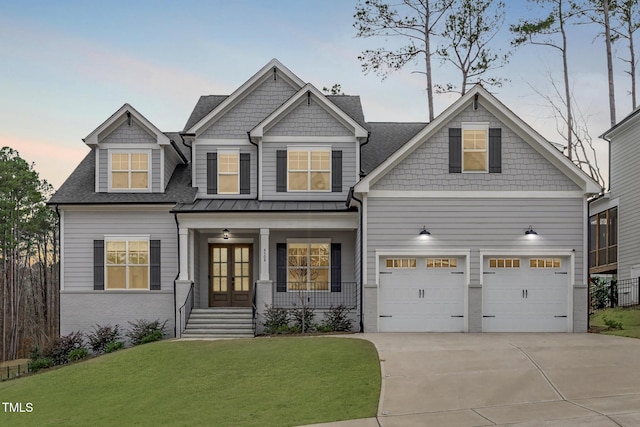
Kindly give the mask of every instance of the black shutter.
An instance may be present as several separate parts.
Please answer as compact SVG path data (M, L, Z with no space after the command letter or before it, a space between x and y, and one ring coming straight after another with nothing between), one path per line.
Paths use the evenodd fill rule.
M449 173L462 173L462 132L461 128L449 128Z
M287 150L277 150L276 155L276 192L287 192Z
M104 290L104 240L94 240L94 290Z
M161 255L160 240L150 240L150 290L161 290L161 265L160 261Z
M250 194L250 153L240 153L240 194Z
M332 243L331 246L331 292L341 292L341 243Z
M489 128L489 173L501 173L501 128Z
M276 284L276 292L287 292L287 247L286 243L276 243L276 261L277 265Z
M332 151L332 161L331 165L332 183L332 192L342 192L342 151Z
M207 194L217 194L217 153L207 153Z

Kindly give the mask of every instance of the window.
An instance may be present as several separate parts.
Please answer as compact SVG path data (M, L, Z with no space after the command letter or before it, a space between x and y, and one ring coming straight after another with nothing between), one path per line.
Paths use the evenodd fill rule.
M604 211L590 217L589 222L589 260L590 274L603 273L617 269L617 250L618 218L617 207Z
M389 269L411 269L416 268L417 262L416 258L390 258L386 260L386 267Z
M473 125L463 125L462 130L463 162L463 172L488 172L488 125L481 125L475 124Z
M145 190L149 189L149 153L132 153L112 152L110 157L111 165L111 189L116 190Z
M149 289L149 240L106 240L106 273L106 289Z
M520 259L502 258L489 258L489 268L520 268Z
M457 268L457 259L453 258L454 259L442 258L426 258L426 268Z
M331 191L331 150L315 150L311 151L305 150L289 150L287 153L288 191Z
M218 152L218 194L239 194L239 156L238 152Z
M536 259L532 258L530 261L530 268L551 268L556 269L561 268L561 260L558 258L552 258Z
M330 243L289 243L287 249L287 263L288 291L295 291L304 290L311 291L330 291Z

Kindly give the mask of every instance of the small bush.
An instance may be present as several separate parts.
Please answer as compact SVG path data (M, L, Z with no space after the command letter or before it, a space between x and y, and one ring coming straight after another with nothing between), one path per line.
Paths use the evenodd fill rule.
M31 372L36 372L42 369L45 369L53 366L54 364L53 360L49 358L43 357L38 357L34 359L33 359L28 362L28 370Z
M104 350L104 353L110 353L124 348L124 342L120 341L115 341L108 343Z
M42 351L42 356L51 359L55 365L60 365L68 363L69 361L68 357L70 352L74 350L84 348L84 338L81 331L77 331L68 335L54 338L49 343Z
M330 331L337 331L341 332L350 331L351 329L352 320L348 316L350 309L346 306L341 304L337 306L331 306L329 310L324 314L325 319L323 321L322 325L325 327L330 329Z
M289 316L289 312L283 308L279 308L271 306L266 306L265 319L263 324L265 333L270 334L274 334L283 333L284 329L288 330Z
M35 360L41 357L41 350L39 346L37 345L30 347L28 355L30 360Z
M73 350L69 352L68 357L67 356L69 362L72 362L84 359L88 356L88 350L85 348L79 348Z
M306 306L302 306L302 307L291 310L291 318L293 322L293 325L299 328L300 332L314 332L314 325L313 321L314 315L314 309L310 307Z
M330 326L324 323L320 324L316 324L314 328L317 332L325 333L332 332L335 330Z
M622 330L623 326L621 322L614 319L611 319L605 316L603 316L603 321L606 326L607 326L609 330L617 329Z
M118 325L112 326L111 325L103 326L96 324L93 329L93 332L87 335L87 340L92 351L97 354L104 353L107 346L112 343L118 341L121 337L119 327Z
M151 321L140 319L135 322L128 322L132 326L126 334L126 335L134 346L148 342L156 341L162 339L165 333L167 320L160 322L160 320Z

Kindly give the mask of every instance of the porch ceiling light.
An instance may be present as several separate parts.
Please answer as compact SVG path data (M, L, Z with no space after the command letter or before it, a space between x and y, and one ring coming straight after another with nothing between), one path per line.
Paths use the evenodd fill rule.
M229 231L228 229L224 229L223 232L223 239L227 240L228 238L229 240Z
M531 225L530 225L528 229L525 231L525 235L537 235L538 233L534 230L533 229Z
M423 229L419 232L419 236L427 236L431 234L427 229L426 231L426 226L423 226Z

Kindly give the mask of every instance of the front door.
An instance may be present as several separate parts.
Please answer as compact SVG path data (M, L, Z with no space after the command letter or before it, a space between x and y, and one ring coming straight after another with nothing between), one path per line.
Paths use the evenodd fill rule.
M251 272L252 268L251 259L251 245L247 244L224 245L220 244L211 244L209 248L209 307L251 307Z

